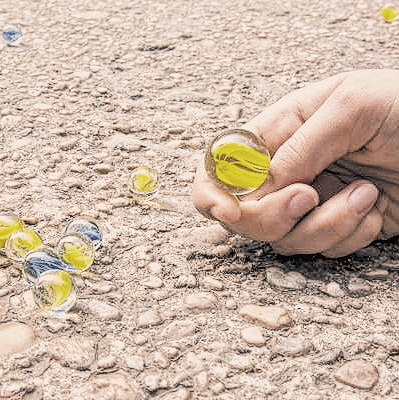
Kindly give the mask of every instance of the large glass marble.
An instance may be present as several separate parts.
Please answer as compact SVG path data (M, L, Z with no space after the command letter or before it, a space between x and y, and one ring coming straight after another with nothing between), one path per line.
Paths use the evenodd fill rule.
M76 302L77 296L73 279L68 272L61 270L49 270L41 274L38 279L34 281L32 289L35 302L41 310L53 314L58 314L69 311L73 307Z
M29 284L33 285L36 280L45 272L51 270L62 270L73 273L79 273L80 270L68 263L59 256L52 248L48 247L42 247L28 253L25 258L23 264L23 272L25 277Z
M65 232L66 235L77 233L85 236L92 242L95 249L97 250L102 245L103 239L103 235L102 231L97 222L91 219L85 218L77 218L70 222Z
M4 248L7 240L13 232L19 231L23 229L24 225L23 221L15 215L11 214L4 213L0 213L0 248Z
M242 195L250 193L260 187L265 181L269 175L270 161L270 156L269 152L262 141L251 132L241 129L229 129L214 138L207 150L205 156L205 166L207 174L218 187L227 192L237 195Z
M23 228L22 230L12 233L10 237L7 239L5 248L6 254L10 259L17 261L23 261L28 252L38 248L42 245L42 241L40 237L34 230Z
M7 25L3 27L2 32L2 36L7 45L12 46L16 46L21 42L22 38L23 35L21 30L18 26L14 25Z
M76 234L67 235L61 238L57 245L57 251L60 256L68 263L75 267L81 271L83 271L87 269L93 264L95 255L95 249L92 241L85 236L84 235L75 233Z
M153 169L147 166L139 166L133 170L130 176L129 181L129 190L135 195L140 198L150 199L156 196L159 188L159 182L157 172Z

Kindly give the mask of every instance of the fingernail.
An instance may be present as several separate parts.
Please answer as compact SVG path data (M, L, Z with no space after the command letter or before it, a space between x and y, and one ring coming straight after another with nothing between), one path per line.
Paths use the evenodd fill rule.
M349 205L359 213L363 213L369 210L376 202L379 194L378 189L374 185L366 183L367 184L362 184L354 189L349 195L348 200Z
M314 197L307 193L298 193L289 201L288 208L288 212L289 216L293 219L298 219L302 217L317 205L317 203Z

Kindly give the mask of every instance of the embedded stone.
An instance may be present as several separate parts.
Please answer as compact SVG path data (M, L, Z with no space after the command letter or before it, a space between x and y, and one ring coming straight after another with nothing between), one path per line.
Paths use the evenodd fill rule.
M7 323L0 324L0 357L7 357L15 353L18 353L23 351L30 347L33 343L35 339L35 335L32 327L26 324L18 322L11 322Z
M245 305L240 309L239 314L244 317L258 322L268 329L279 329L286 326L290 326L292 322L291 318L288 312L285 308L277 306L267 306L249 305Z
M365 360L359 359L347 362L337 370L335 374L335 378L339 381L345 384L356 388L365 389L371 389L377 382L379 378L379 374L377 368L372 364Z
M185 304L187 308L192 309L201 309L199 310L209 309L215 307L217 303L217 298L211 293L205 292L201 292L199 293L195 293L188 295L185 299Z

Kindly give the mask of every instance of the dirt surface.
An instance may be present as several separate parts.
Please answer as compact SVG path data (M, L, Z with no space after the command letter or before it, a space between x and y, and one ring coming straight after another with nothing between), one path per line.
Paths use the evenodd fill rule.
M55 245L69 221L82 214L97 218L104 230L105 241L91 270L75 278L79 293L76 306L62 318L49 317L38 310L18 265L0 256L0 398L61 400L208 399L296 399L318 400L399 399L399 259L397 242L377 243L345 259L333 260L318 257L278 257L264 244L229 235L215 223L204 219L192 208L190 195L194 172L208 141L224 128L238 126L289 91L338 72L361 68L397 68L399 22L385 23L378 14L382 3L371 1L312 2L304 0L280 2L253 0L240 1L124 0L104 1L0 0L0 24L17 23L25 33L19 47L0 47L0 208L18 214L39 233L47 245ZM158 197L148 202L136 201L128 191L129 172L138 164L153 165L159 172L161 183Z

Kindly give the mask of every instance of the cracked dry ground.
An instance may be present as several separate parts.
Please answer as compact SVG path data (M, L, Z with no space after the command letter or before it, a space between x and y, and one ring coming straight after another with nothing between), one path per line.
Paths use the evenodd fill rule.
M396 241L375 244L345 259L333 260L320 257L279 257L263 244L229 235L213 222L204 219L192 208L190 194L195 169L209 140L222 129L240 125L287 92L338 72L361 68L397 67L399 24L382 22L378 10L384 4L368 1L313 2L302 0L281 3L257 0L240 1L124 0L104 1L6 0L0 1L0 24L18 23L24 31L23 42L17 47L1 46L0 64L0 197L2 210L15 212L34 228L48 245L56 243L68 221L79 214L93 215L103 226L106 240L91 271L75 279L79 292L77 305L61 319L39 313L18 265L0 257L0 398L17 399L129 400L138 399L297 399L318 400L399 399L398 246ZM137 164L154 164L163 181L158 198L147 203L137 203L126 189L130 170Z

